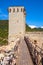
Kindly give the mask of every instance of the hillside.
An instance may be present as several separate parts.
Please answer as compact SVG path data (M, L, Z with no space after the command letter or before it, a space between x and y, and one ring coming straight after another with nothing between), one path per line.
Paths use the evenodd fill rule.
M8 20L0 20L0 45L6 44L5 45L9 42L7 40L8 38ZM43 31L43 29L39 28L37 28L31 29L26 23L26 30L27 32L32 31Z
M8 34L8 20L0 20L0 45L6 44L5 45L9 42L7 42Z
M31 32L36 31L41 31L39 32L43 31L43 28L35 28L31 29L26 23L26 31L29 32L27 31Z

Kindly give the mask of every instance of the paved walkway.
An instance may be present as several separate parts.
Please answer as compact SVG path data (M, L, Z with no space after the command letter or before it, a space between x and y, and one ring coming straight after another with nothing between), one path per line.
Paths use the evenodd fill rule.
M31 59L31 57L26 44L24 40L22 38L21 41L19 45L19 49L18 58L16 62L17 65L33 65L33 63Z

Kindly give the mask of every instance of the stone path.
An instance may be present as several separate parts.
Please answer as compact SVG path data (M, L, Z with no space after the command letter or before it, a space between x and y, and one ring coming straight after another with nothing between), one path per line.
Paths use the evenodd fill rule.
M24 40L22 38L21 41L19 45L19 49L18 58L16 62L17 65L33 65L33 63L31 59L31 57L26 44Z

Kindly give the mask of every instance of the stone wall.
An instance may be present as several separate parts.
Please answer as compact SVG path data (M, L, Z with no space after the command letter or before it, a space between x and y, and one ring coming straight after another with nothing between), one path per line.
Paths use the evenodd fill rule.
M27 32L26 35L27 36L30 38L31 42L35 43L34 42L34 40L37 40L38 45L37 43L37 45L41 47L43 42L43 32Z

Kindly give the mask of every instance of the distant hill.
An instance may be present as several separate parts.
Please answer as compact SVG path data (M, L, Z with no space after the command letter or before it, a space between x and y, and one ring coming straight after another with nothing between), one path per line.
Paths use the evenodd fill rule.
M5 45L9 42L5 39L8 39L8 20L0 20L0 45L4 45L5 43ZM31 29L26 23L26 30L27 32L32 31L43 31L43 29L41 28L37 28Z
M38 31L42 32L40 31L43 31L43 28L32 28L34 29L30 28L26 23L26 31L29 32Z

